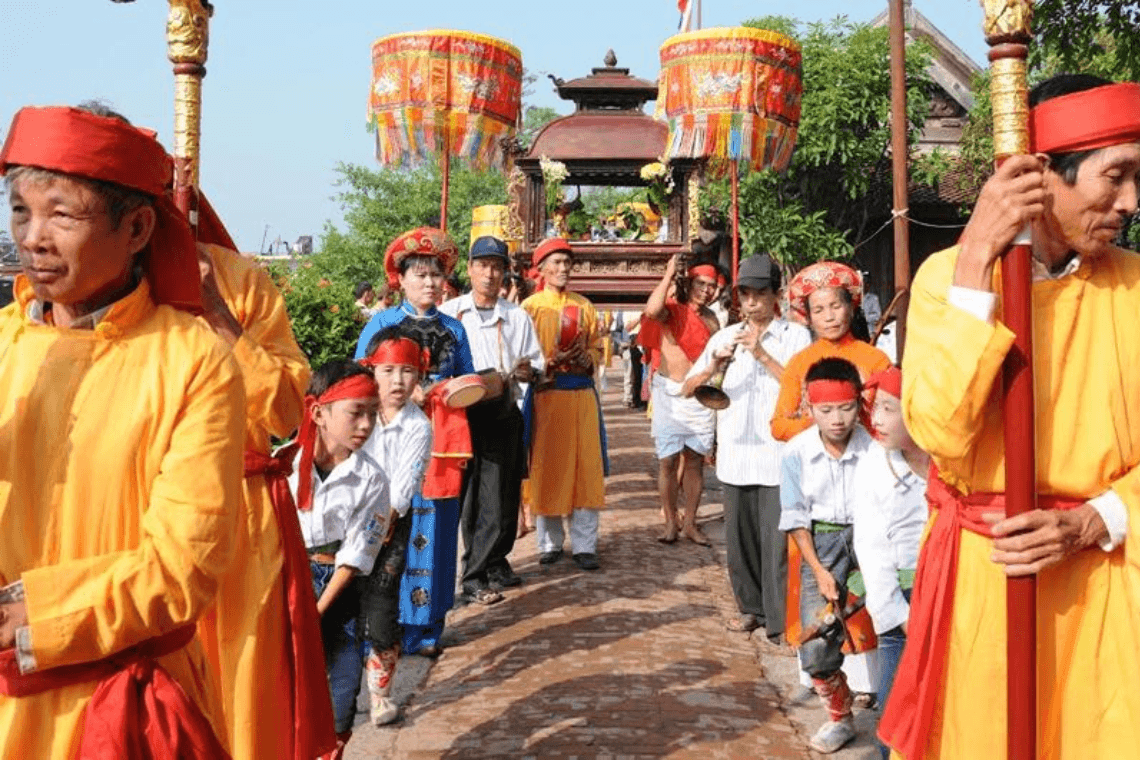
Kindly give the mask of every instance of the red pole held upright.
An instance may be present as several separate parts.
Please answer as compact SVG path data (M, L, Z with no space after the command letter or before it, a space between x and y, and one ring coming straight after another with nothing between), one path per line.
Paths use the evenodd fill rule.
M1006 517L1010 517L1036 509L1035 421L1032 346L1031 248L1027 230L1010 247L1002 259L1002 321L1015 335L1015 341L1003 364L1002 420L1004 434ZM990 50L995 160L999 163L1010 156L1029 153L1027 62L1032 6L1029 0L984 0L986 37ZM1035 760L1037 754L1036 585L1034 576L1007 580L1007 757L1011 760Z

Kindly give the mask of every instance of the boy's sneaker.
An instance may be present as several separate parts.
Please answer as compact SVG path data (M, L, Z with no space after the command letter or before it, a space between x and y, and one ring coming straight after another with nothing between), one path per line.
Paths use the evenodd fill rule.
M839 721L830 721L822 725L812 737L809 742L811 747L818 752L825 754L834 753L853 740L856 736L852 718L848 717Z
M371 708L371 721L373 725L377 727L390 724L396 721L399 715L399 707L393 700L387 697L383 697L372 701Z

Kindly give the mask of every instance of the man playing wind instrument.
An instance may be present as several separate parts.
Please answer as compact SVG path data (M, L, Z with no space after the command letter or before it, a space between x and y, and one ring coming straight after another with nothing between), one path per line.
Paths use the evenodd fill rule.
M933 518L918 565L906 649L879 729L883 739L905 758L993 758L1006 754L1006 639L1006 577L1036 574L1037 602L1038 758L1134 758L1140 739L1140 566L1135 555L1140 541L1140 351L1134 327L1140 308L1140 257L1113 245L1128 217L1136 212L1140 171L1140 83L1112 84L1091 76L1059 76L1039 84L1030 94L1032 154L1010 157L985 185L958 246L931 257L917 273L911 296L902 403L907 426L916 442L932 455L936 471L927 488ZM1003 520L1005 477L999 374L1015 337L1003 323L997 293L999 258L1026 223L1031 227L1033 258L1032 306L1038 510Z

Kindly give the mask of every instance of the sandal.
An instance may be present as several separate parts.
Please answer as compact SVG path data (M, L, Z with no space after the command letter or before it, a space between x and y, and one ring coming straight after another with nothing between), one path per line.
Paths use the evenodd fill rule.
M480 587L478 588L465 590L465 596L471 601L482 605L487 606L497 603L503 600L504 596L497 591L488 587Z
M753 631L761 627L761 624L755 615L748 614L744 614L730 620L726 624L726 629L733 632L745 633Z

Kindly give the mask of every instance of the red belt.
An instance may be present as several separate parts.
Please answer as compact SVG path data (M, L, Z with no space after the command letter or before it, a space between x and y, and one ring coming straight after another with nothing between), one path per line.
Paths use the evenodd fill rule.
M79 758L225 758L229 757L200 708L155 660L160 657L182 649L195 637L196 626L187 625L163 635L142 642L102 660L52 668L27 674L19 673L14 650L0 652L0 694L12 697L26 697L82 683L98 682L86 709Z
M297 509L287 481L297 448L296 444L283 448L275 457L248 449L244 455L245 477L261 476L265 478L280 534L283 560L282 575L286 606L286 638L288 645L285 658L278 665L282 669L277 680L289 691L288 714L279 716L280 722L293 735L293 760L310 760L336 749L337 743L331 701L328 697L328 685L320 627L306 549L297 516Z
M990 526L983 520L986 514L1005 514L1004 493L975 493L965 496L941 480L933 467L926 494L929 505L938 512L920 554L913 590L906 647L898 668L889 699L879 724L879 736L885 743L908 759L921 757L926 747L946 668L962 529L991 538ZM1039 509L1069 510L1081 506L1087 499L1041 496L1037 500Z

